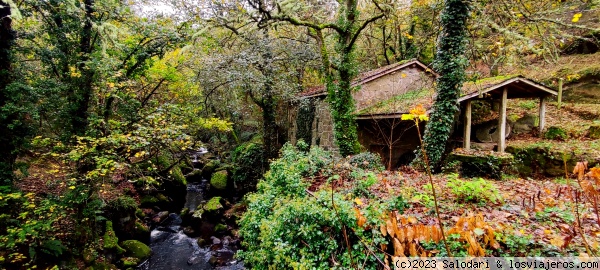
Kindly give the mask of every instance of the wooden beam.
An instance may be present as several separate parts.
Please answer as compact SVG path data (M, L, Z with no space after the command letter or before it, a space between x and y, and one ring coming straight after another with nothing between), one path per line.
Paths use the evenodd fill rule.
M561 108L562 103L563 85L563 78L561 78L559 79L558 92L558 100L557 107L559 111Z
M546 104L546 99L545 97L541 97L540 99L539 108L539 126L540 136L542 135L545 128L545 124Z
M467 100L465 106L464 130L464 134L463 139L464 137L463 148L466 149L470 149L471 126L471 118L472 113L471 104L471 100Z
M499 120L498 127L500 131L499 133L498 144L498 152L503 153L505 149L506 145L506 118L507 98L508 88L505 86L503 89L502 96L499 113Z

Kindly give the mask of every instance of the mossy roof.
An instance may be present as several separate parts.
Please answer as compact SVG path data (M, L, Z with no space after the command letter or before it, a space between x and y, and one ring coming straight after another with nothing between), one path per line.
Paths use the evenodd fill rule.
M437 77L438 75L431 69L421 62L415 59L410 60L406 60L402 61L375 69L360 73L357 77L352 84L354 86L361 85L368 82L405 68L414 66L418 67L425 72ZM325 86L321 85L306 89L306 90L299 94L300 97L312 97L316 96L327 95L326 91Z
M519 98L528 98L545 97L558 94L555 90L537 82L519 75L507 75L503 76L491 77L476 81L472 81L464 83L461 92L461 96L458 101L460 102L471 99L480 98L486 98L490 97L495 98L500 98L504 88L508 89L507 97L508 99Z
M357 112L357 115L361 118L379 117L385 115L391 115L407 113L413 108L418 105L421 105L428 109L432 106L435 95L435 92L433 88L422 88L394 96L386 100L381 101L371 106L364 108Z

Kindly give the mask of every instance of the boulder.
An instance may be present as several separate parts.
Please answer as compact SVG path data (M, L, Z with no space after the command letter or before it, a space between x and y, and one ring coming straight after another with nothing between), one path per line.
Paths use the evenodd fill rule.
M531 132L536 125L537 117L537 116L530 114L525 114L524 116L515 121L512 128L512 132L516 134L520 134L527 133Z
M498 136L500 131L498 128L498 120L494 119L475 126L474 127L475 133L475 137L478 141L483 143L498 142ZM506 138L511 134L511 127L507 120L506 127Z
M202 172L202 176L207 179L210 179L212 175L215 171L221 164L219 160L211 160L203 167Z
M125 250L118 244L118 238L115 233L113 229L113 224L111 221L107 221L106 224L105 233L103 237L104 245L104 249L110 251L114 251L118 254L122 254Z
M220 191L224 191L227 187L228 178L228 174L226 170L220 170L222 171L218 171L213 174L210 180L211 187L216 189Z
M221 197L213 197L203 206L204 212L211 215L215 215L219 214L224 207L223 206L221 202Z
M198 169L194 169L191 173L189 173L186 177L189 182L201 182L203 178L202 173L203 175L203 170Z
M147 259L151 256L152 252L150 248L145 244L139 241L135 240L126 240L121 243L121 245L125 251L126 256L127 256L139 259L143 261L143 260Z

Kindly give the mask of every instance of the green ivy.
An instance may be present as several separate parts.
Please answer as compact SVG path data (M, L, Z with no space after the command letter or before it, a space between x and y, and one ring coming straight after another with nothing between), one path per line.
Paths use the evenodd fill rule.
M457 99L459 98L462 85L465 79L465 69L467 65L467 60L464 54L466 49L467 25L467 21L470 9L468 1L462 0L447 0L441 18L443 29L434 65L435 70L441 75L437 81L436 87L437 97L433 106L433 111L427 124L424 138L425 150L433 167L437 167L445 151L447 142L451 133L455 117L459 110Z

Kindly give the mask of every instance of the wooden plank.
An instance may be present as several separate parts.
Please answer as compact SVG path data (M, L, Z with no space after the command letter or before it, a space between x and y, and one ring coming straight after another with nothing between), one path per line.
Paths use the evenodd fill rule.
M540 136L542 135L545 128L545 124L546 120L545 118L546 110L546 99L545 97L541 97L540 99L539 108L539 126Z
M465 105L465 109L464 130L464 134L463 139L464 137L463 148L466 149L470 149L471 125L472 111L471 100L467 100Z
M498 152L503 153L505 149L506 145L506 118L507 98L508 88L505 86L503 89L502 97L500 106L499 115L499 124L498 128L500 129L499 135L500 137L498 140Z

